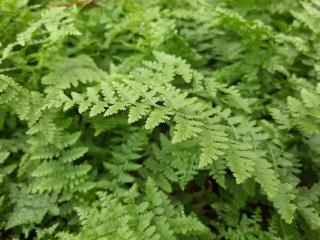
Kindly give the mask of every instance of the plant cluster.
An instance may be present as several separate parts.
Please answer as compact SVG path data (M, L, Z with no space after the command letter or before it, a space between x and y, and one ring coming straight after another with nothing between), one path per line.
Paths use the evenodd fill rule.
M78 1L32 0L5 0L0 2L0 239L122 240L320 240L320 31L320 3L312 0L114 0Z

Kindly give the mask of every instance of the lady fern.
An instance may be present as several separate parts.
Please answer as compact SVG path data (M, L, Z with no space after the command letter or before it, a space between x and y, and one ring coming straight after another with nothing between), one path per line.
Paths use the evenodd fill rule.
M1 29L0 56L0 181L0 239L169 239L318 239L320 234L319 176L320 104L318 28L319 10L315 1L255 1L172 0L94 1L57 3L57 1L24 1L0 2Z

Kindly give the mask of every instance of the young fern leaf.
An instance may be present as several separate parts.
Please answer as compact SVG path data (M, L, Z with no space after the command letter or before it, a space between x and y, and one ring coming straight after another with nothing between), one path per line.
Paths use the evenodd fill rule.
M200 143L202 153L201 154L200 158L199 167L201 168L209 166L220 157L224 155L229 147L228 146L227 142L228 144L229 138L228 140L227 135L224 131L214 130L209 130L205 129L201 134ZM217 124L214 128L218 129L221 127Z
M143 117L148 114L150 110L148 105L141 103L136 103L135 106L131 107L129 111L128 118L128 122L131 124L139 120Z
M255 178L256 180L261 186L267 194L270 198L274 197L277 193L279 186L280 182L276 173L271 163L270 163L265 159L261 153L257 153L256 157L255 158Z
M174 113L169 109L163 108L162 109L160 108L161 109L156 109L152 111L149 117L147 118L145 126L146 129L152 129L156 127L161 123L165 123L166 121L170 120L170 117L168 117Z
M175 117L175 121L176 123L174 133L174 135L172 139L172 142L175 143L189 139L197 136L204 130L201 128L203 124L200 122L189 120L187 120L181 117Z
M297 208L292 202L295 198L295 195L291 193L293 187L288 184L281 184L278 186L278 190L275 195L271 198L273 202L275 207L277 208L279 213L284 220L289 224L293 222L295 212Z
M115 191L123 188L125 184L133 183L135 179L132 173L138 171L142 166L136 162L142 157L142 154L146 147L147 143L147 135L145 131L138 131L131 134L125 142L120 145L113 148L111 154L111 158L102 162L105 168L109 173L107 187Z
M252 176L254 171L255 161L256 156L253 150L251 145L235 141L234 140L231 144L230 149L226 156L227 165L228 165L236 179L236 182L239 184L243 182L248 178Z
M116 103L110 106L109 107L109 108L105 111L104 116L110 116L115 114L119 112L120 111L125 111L128 106L128 104L120 102L118 103Z
M74 58L67 58L57 61L56 61L49 65L51 72L47 75L42 78L42 84L52 86L55 88L62 89L68 89L72 87L77 87L80 83L85 84L96 82L100 82L106 79L107 74L103 71L97 67L93 60L89 56L81 55Z
M60 158L62 162L67 163L73 162L73 161L82 157L88 150L88 148L86 147L74 147L70 149L66 151L65 151L61 154L61 158Z

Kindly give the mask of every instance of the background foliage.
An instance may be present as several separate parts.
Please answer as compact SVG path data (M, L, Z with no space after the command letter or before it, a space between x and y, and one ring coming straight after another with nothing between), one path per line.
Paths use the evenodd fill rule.
M268 0L130 0L72 1L2 0L0 4L0 209L0 239L108 239L112 240L213 239L239 240L270 239L320 239L320 185L319 181L320 159L320 3L316 1Z

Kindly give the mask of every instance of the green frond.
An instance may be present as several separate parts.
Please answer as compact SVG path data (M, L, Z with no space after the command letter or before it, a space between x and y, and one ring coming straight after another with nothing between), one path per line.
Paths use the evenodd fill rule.
M161 123L164 123L170 119L170 117L168 116L172 115L172 111L171 113L170 109L155 109L155 110L151 112L149 117L147 118L145 126L146 129L152 129L156 127Z
M60 89L65 89L74 88L79 86L79 84L87 84L105 81L107 74L96 66L95 62L89 57L85 55L80 55L73 58L58 59L47 65L51 71L49 74L43 77L41 81L44 85L48 85Z
M11 0L0 3L0 239L132 240L317 240L320 235L319 175L320 169L320 50L319 39L320 5L317 1L267 0L119 0L57 1Z
M230 149L226 157L227 164L233 173L236 179L237 183L241 183L245 181L245 180L253 175L253 174L255 163L254 159L256 155L253 152L251 146L243 143L237 142L233 142L232 145L233 145Z

